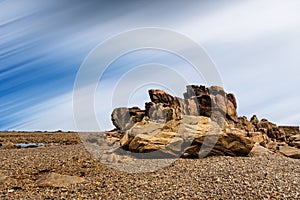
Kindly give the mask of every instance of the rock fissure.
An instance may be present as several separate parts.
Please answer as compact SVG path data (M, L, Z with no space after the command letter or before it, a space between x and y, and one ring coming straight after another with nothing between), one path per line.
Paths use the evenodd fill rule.
M164 149L164 153L171 154L181 152L182 157L196 157L200 155L202 151L210 151L207 155L216 155L243 156L270 153L278 153L293 158L298 158L300 155L300 138L299 127L279 126L270 122L266 119L259 120L256 115L252 116L250 120L243 116L238 116L237 111L237 101L233 93L226 93L222 87L216 86L207 87L200 85L188 85L184 94L184 98L174 97L162 90L149 90L149 95L152 102L146 102L144 111L137 107L127 108L123 107L114 109L111 116L114 125L119 133L120 146L124 149L134 152L145 153Z

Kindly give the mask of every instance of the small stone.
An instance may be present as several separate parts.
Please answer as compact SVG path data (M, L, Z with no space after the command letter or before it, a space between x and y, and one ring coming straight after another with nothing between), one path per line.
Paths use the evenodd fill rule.
M63 175L55 173L51 173L45 176L44 176L35 182L38 186L47 187L65 187L74 184L81 183L85 181L85 179L80 177L75 176Z

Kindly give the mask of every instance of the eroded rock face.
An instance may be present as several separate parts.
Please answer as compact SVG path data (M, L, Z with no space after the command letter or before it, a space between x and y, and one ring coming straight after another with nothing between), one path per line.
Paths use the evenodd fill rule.
M274 139L280 140L281 141L285 141L285 135L284 131L280 130L277 125L272 123L265 119L263 119L258 123L256 128L261 131L266 133L267 134L269 138Z
M280 153L285 156L288 157L298 159L300 159L300 149L294 148L296 147L285 146L281 146L279 149L279 153Z
M123 131L129 130L135 123L142 121L145 115L145 111L137 107L128 108L122 107L123 108L118 108L114 109L111 115L111 118L112 122L117 129Z
M233 94L227 94L223 88L217 86L207 87L203 86L189 85L185 94L184 92L184 98L173 97L173 96L162 90L149 90L149 94L151 101L145 104L145 110L136 107L130 108L117 108L111 113L112 121L116 128L124 132L132 127L136 123L142 121L145 116L150 120L164 122L172 120L181 120L183 115L204 116L209 117L221 125L227 120L237 122L238 116L236 111L237 105L235 97Z
M113 123L121 134L120 140L120 146L126 150L139 153L145 153L159 151L170 155L188 157L197 157L202 155L216 155L245 156L249 154L255 143L257 148L252 151L256 153L265 152L281 152L281 154L291 157L297 158L297 156L291 156L285 151L284 147L300 148L300 139L298 139L299 132L296 127L279 127L265 119L260 120L254 115L249 121L246 116L239 117L237 113L237 102L235 96L230 93L226 93L222 87L214 86L209 87L193 85L188 85L184 94L184 98L175 97L162 90L149 90L150 102L145 103L145 111L137 107L129 108L116 108L111 115ZM209 147L206 142L210 142L213 148L206 148L210 152L206 152L205 147ZM290 132L288 134L284 133L286 129Z
M274 154L274 152L264 147L257 143L256 143L252 149L249 154L249 156L254 157L258 156L269 155Z
M144 153L158 151L162 151L166 154L175 155L182 155L185 157L198 157L200 152L201 146L204 154L206 146L213 145L211 151L206 154L209 155L219 155L242 156L248 155L252 148L255 142L249 137L248 137L246 132L242 130L231 128L221 129L217 123L213 122L210 118L202 116L184 116L181 122L171 120L164 125L154 122L149 122L145 124L140 122L136 124L125 134L121 140L121 145L126 149L133 152Z
M278 128L285 132L286 137L292 137L292 136L300 134L299 127L300 126L279 126Z

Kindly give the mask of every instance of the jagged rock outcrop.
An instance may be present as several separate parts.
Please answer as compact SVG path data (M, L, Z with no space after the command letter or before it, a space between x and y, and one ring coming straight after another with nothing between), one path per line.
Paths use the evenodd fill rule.
M292 137L295 135L299 134L299 126L278 126L278 128L284 132L285 132L285 134L287 138Z
M214 86L208 88L204 86L189 85L183 99L178 97L174 97L162 90L149 90L149 94L151 101L145 104L145 111L137 107L129 108L115 108L111 116L113 124L120 130L123 131L129 130L135 123L142 121L143 117L147 117L153 121L158 121L165 122L173 119L180 120L183 115L204 116L212 118L212 120L217 122L220 126L223 124L225 119L236 122L238 118L236 110L237 106L235 95L226 93L222 87Z
M276 124L272 123L265 119L263 119L257 124L256 129L267 134L269 138L278 140L283 141L285 141L285 135L284 131L280 130Z
M120 142L122 147L130 151L140 153L144 153L156 151L161 151L167 154L177 156L183 155L185 157L197 157L202 146L206 144L207 148L210 144L213 144L213 148L208 150L207 155L219 155L242 156L247 155L251 150L255 142L249 137L248 137L246 132L242 130L231 128L222 129L217 123L213 122L210 118L202 116L184 116L181 121L172 120L167 122L165 124L149 121L136 123L123 137Z
M246 116L239 117L237 113L237 102L235 96L230 93L226 93L222 87L216 86L209 87L193 85L188 85L185 93L183 94L184 98L175 97L161 90L149 90L150 102L145 103L145 111L137 107L129 108L117 108L111 113L112 121L121 134L120 143L121 147L129 151L140 153L145 153L159 151L165 154L176 156L191 157L195 157L204 152L205 155L218 155L245 156L249 154L255 144L254 154L260 152L265 153L269 151L274 152L279 152L286 156L297 158L298 151L295 151L296 156L291 152L300 146L300 139L298 140L297 130L293 128L293 133L286 133L285 130L289 130L289 127L281 128L265 119L260 120L254 115L249 121ZM209 141L213 148L206 148L209 152L202 151Z
M112 122L117 129L121 131L125 131L129 129L136 123L140 121L144 118L145 114L145 111L137 107L128 108L122 107L123 108L118 108L114 109L111 115Z
M279 153L280 153L285 156L288 157L298 159L300 159L300 149L295 148L295 147L286 146L283 146L279 147Z

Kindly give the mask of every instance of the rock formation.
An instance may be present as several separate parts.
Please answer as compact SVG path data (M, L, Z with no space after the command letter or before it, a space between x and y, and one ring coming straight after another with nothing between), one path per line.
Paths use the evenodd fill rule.
M249 120L245 117L239 117L237 113L237 102L235 96L230 93L226 93L223 88L216 86L209 87L193 85L187 85L187 91L183 94L184 98L175 97L161 90L149 90L151 102L145 103L145 111L137 107L129 108L116 108L112 113L112 122L120 133L120 145L122 148L132 152L145 153L159 151L163 154L186 157L194 157L211 155L247 156L251 152L265 152L278 152L288 157L298 158L300 143L300 133L294 128L290 132L288 127L279 127L265 119L259 120L255 115Z
M224 123L223 119L226 119L230 121L237 122L238 118L236 110L237 106L236 100L234 94L227 94L221 87L215 86L208 88L204 86L189 85L183 99L178 97L174 97L167 93L161 90L149 90L149 94L151 101L145 104L145 111L137 107L129 108L116 108L112 113L112 121L116 128L123 131L129 130L135 123L142 121L143 117L146 117L153 121L157 121L164 122L172 120L181 120L183 115L202 116L209 117L221 125Z

